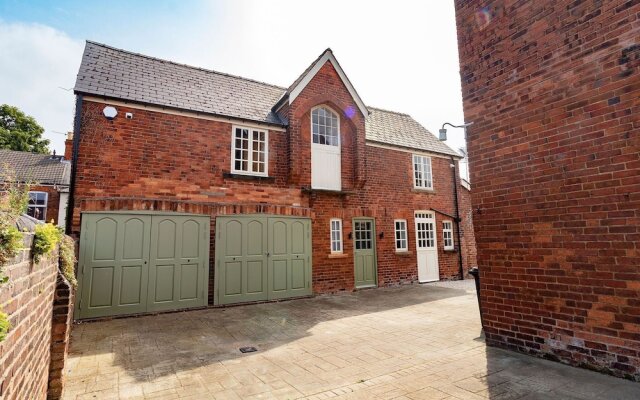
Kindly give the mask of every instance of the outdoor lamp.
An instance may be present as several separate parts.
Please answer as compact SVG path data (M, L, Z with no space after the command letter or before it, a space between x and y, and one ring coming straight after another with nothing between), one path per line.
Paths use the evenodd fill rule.
M464 128L465 130L465 140L466 138L466 128L471 125L473 124L473 122L465 123L461 125L454 125L450 123L446 122L445 122L439 130L439 140L442 141L446 141L447 139L447 130L444 126L448 125L455 128Z

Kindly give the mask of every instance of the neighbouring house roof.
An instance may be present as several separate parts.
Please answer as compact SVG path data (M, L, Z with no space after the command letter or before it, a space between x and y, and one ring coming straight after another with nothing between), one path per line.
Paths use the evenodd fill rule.
M177 63L119 49L91 41L87 41L74 90L76 94L84 94L170 108L283 126L288 122L281 120L275 111L285 101L292 102L326 62L331 62L359 108L366 117L366 136L369 141L445 154L461 156L439 140L409 115L366 107L353 87L330 49L326 50L287 88L227 74Z
M410 115L406 114L369 107L370 113L365 121L366 131L366 137L368 141L433 152L446 154L461 158L461 155L442 142L434 135L415 120Z
M283 125L276 113L272 111L272 107L282 96L286 88L276 86L248 79L151 57L114 48L98 43L87 41L74 89L75 93L102 96L109 98L162 106L271 124Z
M4 180L6 174L11 170L15 173L15 177L18 181L25 182L31 182L35 184L50 185L68 186L70 182L70 162L64 159L60 156L54 156L45 154L33 153L0 149L0 181ZM10 170L6 169L7 164Z

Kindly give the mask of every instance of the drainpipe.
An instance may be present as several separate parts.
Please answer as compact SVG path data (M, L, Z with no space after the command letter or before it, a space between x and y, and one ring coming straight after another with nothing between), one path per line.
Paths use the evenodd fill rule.
M460 280L464 279L463 265L462 252L462 245L460 231L460 221L461 221L459 209L458 195L457 174L457 169L453 155L451 158L453 174L452 179L453 179L454 197L455 211L456 219L455 217L456 226L458 249L458 254L459 268Z
M76 95L75 115L74 122L73 142L71 162L71 174L70 181L69 196L67 208L66 233L70 235L71 233L72 222L74 206L74 202L75 186L79 144L81 127L83 96L81 95Z

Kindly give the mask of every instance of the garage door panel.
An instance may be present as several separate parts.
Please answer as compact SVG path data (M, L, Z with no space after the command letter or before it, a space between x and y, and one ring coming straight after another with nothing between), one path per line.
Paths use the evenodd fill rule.
M246 291L251 294L260 293L264 292L265 276L265 271L264 264L263 260L256 260L254 261L247 261L246 265L247 271L246 275L247 279L246 284Z
M287 284L288 271L287 268L287 260L273 260L273 276L272 283L271 287L272 291L286 291L288 285Z
M292 289L305 289L307 280L306 271L306 266L304 260L298 259L293 259L291 265L292 263L291 274L291 285Z
M134 266L123 266L120 281L120 299L119 303L122 305L137 305L141 303L142 279L142 265L138 265Z
M200 241L198 240L200 232L200 225L194 220L191 219L186 221L182 225L182 232L181 255L182 258L197 258L200 252L199 247Z
M144 222L138 218L131 218L123 224L124 237L123 244L123 253L122 260L141 259L145 258L143 257L144 246L140 244L149 239L145 237L145 229Z
M89 306L92 307L108 307L113 306L113 297L112 297L114 286L113 284L114 280L114 266L106 266L100 267L92 268L90 281L91 281L90 299Z
M292 238L291 253L296 254L305 254L305 227L303 222L298 221L294 221L291 225L291 236Z
M166 218L158 223L157 228L157 237L156 235L157 250L155 254L155 258L160 259L171 259L175 258L176 236L176 223L170 219Z
M155 295L153 299L154 302L163 302L172 301L174 298L174 285L175 265L157 265L155 268L156 271L155 276L154 293Z
M198 264L183 264L180 268L180 301L189 300L193 300L197 298L198 286L199 279L198 274Z
M105 261L108 260L113 261L116 259L117 223L113 218L102 218L95 222L94 231L95 233L93 243L95 244L92 259L97 261L101 260Z
M272 243L271 248L271 256L287 255L289 253L288 242L288 229L286 222L282 221L274 221L271 226L269 239Z
M246 227L247 234L246 249L246 254L250 256L255 255L261 256L265 253L264 240L264 227L263 223L259 221L253 220L248 223Z
M223 275L225 284L224 287L224 295L238 295L242 293L242 262L228 262L224 264L224 273Z
M236 256L238 257L242 256L243 241L242 228L242 224L240 221L233 219L235 220L225 221L224 225L216 230L224 232L224 236L227 240L223 241L225 245L223 247L225 256L230 257Z

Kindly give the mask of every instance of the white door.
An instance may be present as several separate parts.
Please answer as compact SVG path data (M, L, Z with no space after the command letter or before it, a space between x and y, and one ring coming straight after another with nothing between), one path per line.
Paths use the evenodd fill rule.
M341 191L341 158L339 124L339 119L338 115L326 107L317 107L312 110L311 127L312 138L311 143L311 180L312 188L317 189L334 190Z
M437 246L435 230L435 213L428 211L415 211L416 238L418 271L418 279L420 283L435 281L439 281L439 272Z

